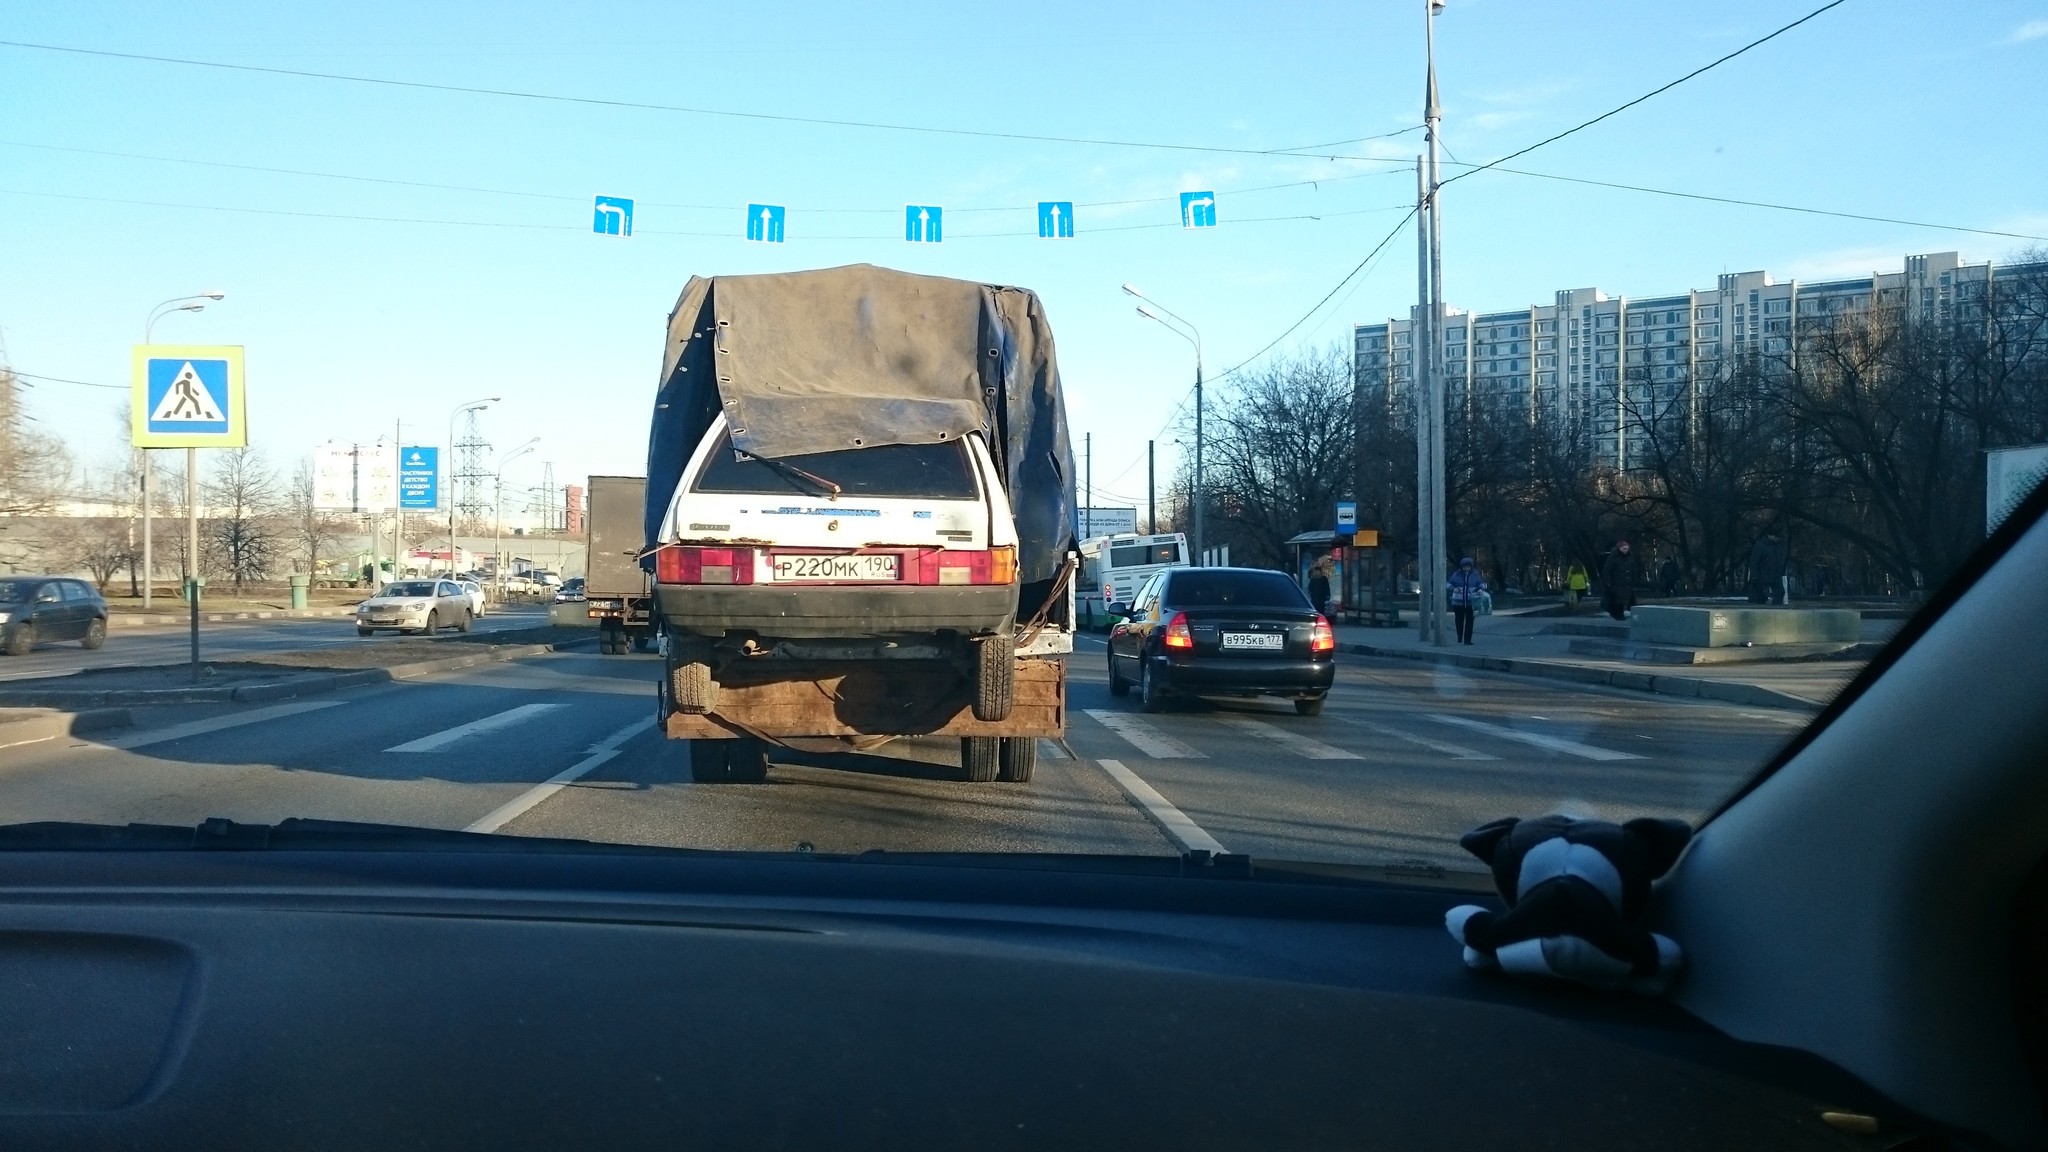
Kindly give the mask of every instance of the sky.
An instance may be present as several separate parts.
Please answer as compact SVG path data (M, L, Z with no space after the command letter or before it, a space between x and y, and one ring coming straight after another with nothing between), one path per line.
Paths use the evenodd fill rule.
M496 453L541 439L506 471L508 486L641 470L666 317L688 277L868 263L1035 289L1054 326L1076 452L1091 435L1096 505L1144 505L1146 440L1158 439L1160 487L1173 475L1195 358L1187 342L1134 312L1129 282L1201 332L1213 406L1240 363L1349 345L1353 324L1406 315L1416 296L1413 202L1424 74L1423 1L974 5L930 2L574 5L510 2L307 5L0 0L0 41L523 94L491 95L0 46L0 359L30 378L29 411L91 465L122 455L129 351L159 300L219 289L225 300L157 323L156 341L245 346L252 441L285 470L323 441L446 443L452 407L480 396L503 397L482 416ZM1766 45L1509 165L1527 171L1940 225L1924 227L1696 201L1494 171L1444 190L1444 295L1454 307L1493 310L1549 302L1560 287L1643 295L1711 286L1719 272L1765 269L1782 281L1896 270L1904 253L1956 250L1972 261L2009 258L2048 233L2048 3L1850 0ZM1578 0L1451 0L1436 23L1447 176L1505 155L1648 92L1818 7L1823 0L1668 5ZM593 234L593 196L636 200L631 238ZM744 239L746 203L787 205L785 244ZM1038 239L1035 203L1076 201L1074 238ZM942 243L903 240L907 204L945 208ZM1217 192L1216 228L1181 228L1179 192Z

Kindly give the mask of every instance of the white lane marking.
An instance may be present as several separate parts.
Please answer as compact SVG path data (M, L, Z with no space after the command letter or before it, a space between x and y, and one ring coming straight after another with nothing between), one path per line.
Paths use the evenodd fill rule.
M1105 710L1087 709L1086 714L1148 756L1163 759L1187 759L1206 758L1205 754L1182 742L1164 734L1147 722L1129 714Z
M1645 758L1637 755L1609 750L1558 737L1490 724L1467 718L1432 713L1429 718L1438 722L1454 725L1542 748L1595 761L1639 760Z
M336 706L347 702L342 700L323 700L286 703L154 729L109 739L89 741L100 746L125 750L161 743Z
M458 740L502 728L564 706L560 703L534 703L517 706L509 710L388 748L385 752L406 753L421 753L437 751Z
M1138 805L1182 851L1205 851L1220 854L1227 851L1222 845L1136 774L1118 761L1105 759L1096 761L1134 803Z
M1382 725L1368 723L1364 726L1376 732L1463 760L1474 761L1496 761L1498 757L1463 746L1436 740Z
M575 764L496 809L465 828L469 832L492 833L619 754L617 746L655 725L655 718L647 717L620 729L588 748L586 757Z
M1351 760L1362 759L1358 754L1298 734L1272 724L1241 715L1218 715L1215 719L1250 735L1279 745L1304 758L1330 760Z
M21 740L16 740L5 743L0 743L0 750L23 747L56 739L56 735L52 734L39 737Z

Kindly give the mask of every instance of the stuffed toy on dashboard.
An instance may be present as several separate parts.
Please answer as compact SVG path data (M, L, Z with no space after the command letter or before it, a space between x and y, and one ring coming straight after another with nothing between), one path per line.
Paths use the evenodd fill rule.
M1488 864L1507 910L1498 914L1472 904L1452 908L1445 918L1450 934L1465 946L1464 961L1474 969L1498 968L1509 973L1549 976L1601 988L1660 993L1683 961L1679 945L1642 925L1653 881L1671 869L1691 837L1691 828L1678 820L1643 818L1621 824L1551 815L1527 820L1508 818L1483 825L1461 836L1460 845Z

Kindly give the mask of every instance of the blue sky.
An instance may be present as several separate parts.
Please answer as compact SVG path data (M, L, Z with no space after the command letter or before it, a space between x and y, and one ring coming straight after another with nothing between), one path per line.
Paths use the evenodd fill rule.
M497 393L484 428L500 449L543 439L507 476L531 484L546 459L560 480L640 470L663 321L688 276L866 263L1032 287L1044 297L1058 340L1076 443L1093 432L1098 504L1144 498L1143 454L1192 376L1187 345L1134 313L1117 286L1131 281L1202 329L1212 375L1250 356L1305 314L1398 222L1412 200L1419 133L1332 148L1330 157L1249 153L1397 132L1421 119L1421 1L1275 4L818 4L133 4L0 0L0 39L260 66L768 114L1237 149L1213 152L895 132L405 89L0 47L0 338L20 371L119 385L151 304L218 287L226 302L158 324L158 341L246 345L254 441L285 466L325 439L372 440L405 420L407 442L442 442L454 403ZM2018 233L2048 236L2048 3L1853 0L1768 45L1516 164L1535 171ZM1456 306L1494 309L1548 300L1555 288L1590 285L1635 295L1709 285L1718 272L1765 268L1782 280L1897 269L1901 253L1958 249L1972 260L2006 257L2031 241L1718 205L1489 172L1445 192L1445 293ZM1453 0L1437 26L1446 144L1457 161L1487 161L1637 96L1817 6L1820 0L1675 5L1537 0ZM1405 313L1415 294L1413 226L1280 349L1348 343L1351 324ZM39 382L30 410L90 462L119 451L119 392ZM631 240L590 233L592 195L638 200ZM743 204L787 204L787 244L745 242ZM1033 203L1082 202L1074 240L1036 239ZM943 244L904 243L903 204L946 207ZM1177 193L1216 189L1219 228L1181 230ZM292 169L405 184L247 170ZM1178 451L1162 434L1162 483Z

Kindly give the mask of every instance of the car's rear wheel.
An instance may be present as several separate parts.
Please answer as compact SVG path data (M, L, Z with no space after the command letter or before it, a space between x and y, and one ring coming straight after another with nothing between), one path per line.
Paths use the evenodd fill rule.
M1325 696L1320 695L1313 697L1296 698L1293 702L1296 713L1303 716L1315 716L1322 713L1325 701Z
M1009 719L1014 704L1015 648L1014 632L1006 629L982 640L977 644L976 697L973 709L976 719L986 722L999 722Z
M430 610L423 627L420 631L422 635L434 635L438 628L438 615L437 610Z
M1167 693L1154 672L1150 660L1140 659L1140 669L1139 695L1141 708L1147 712L1158 712L1164 708Z
M1001 745L998 770L996 778L999 782L1024 783L1031 780L1038 757L1038 742L1036 737L1000 737Z
M962 778L968 783L983 783L996 781L1001 767L1001 745L1004 741L998 737L961 737L961 756Z
M95 650L100 648L104 643L106 635L106 621L96 618L91 621L85 634L81 639L82 647L88 650Z
M25 621L18 625L13 632L6 637L4 648L5 653L10 656L27 656L35 644L33 622Z
M1108 688L1111 695L1117 697L1126 697L1130 691L1130 684L1123 680L1118 671L1114 651L1108 654Z
M767 748L760 741L748 739L689 740L689 750L692 778L695 783L759 783L765 781L768 768Z
M466 610L461 621L457 626L457 630L464 633L468 633L472 629L474 621L474 617L472 613Z

